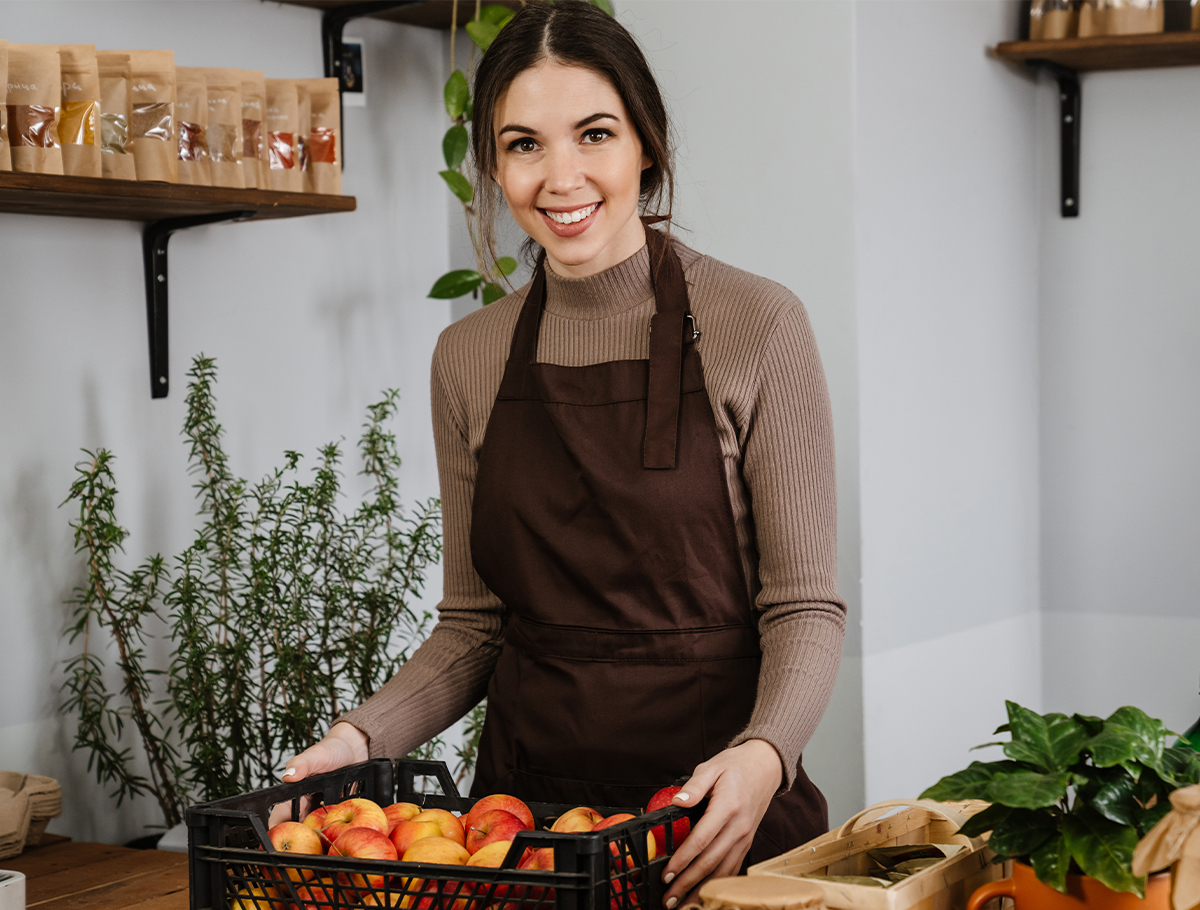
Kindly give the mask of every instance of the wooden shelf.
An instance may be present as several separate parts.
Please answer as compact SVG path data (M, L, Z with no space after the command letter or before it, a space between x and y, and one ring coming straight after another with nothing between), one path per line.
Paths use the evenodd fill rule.
M180 185L160 183L5 172L0 174L0 212L80 217L150 222L173 218L234 212L252 213L251 220L281 218L355 211L356 197Z
M1131 35L1101 36L1043 41L1017 41L1000 43L993 49L997 57L1017 63L1049 63L1078 72L1155 68L1200 65L1200 31L1189 31Z
M424 0L408 6L367 14L370 18L437 29L449 29L451 24L453 0ZM286 4L324 10L329 10L352 6L362 6L361 0L277 0ZM474 3L469 0L459 0L459 23L461 27L474 16ZM489 4L503 5L516 10L521 6L520 0L485 0Z

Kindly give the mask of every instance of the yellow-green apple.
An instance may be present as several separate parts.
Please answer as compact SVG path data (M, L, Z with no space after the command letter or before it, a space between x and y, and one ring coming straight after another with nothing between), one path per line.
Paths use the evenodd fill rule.
M401 858L406 862L432 863L447 865L465 865L470 856L465 848L456 841L437 835L422 838L412 842ZM407 892L406 903L402 903L402 907L414 907L418 902L418 898L423 899L421 892L427 888L426 880L413 877L403 885ZM438 884L431 880L427 885L436 893Z
M330 847L329 855L370 860L396 861L397 851L388 837L374 828L352 827L342 832ZM357 887L367 887L378 888L382 887L386 878L385 874L363 874L355 873L350 876L350 884Z
M590 832L596 824L604 817L589 807L580 806L569 810L558 818L551 827L550 831L559 832Z
M612 841L609 846L618 868L633 868L636 864L633 857L628 857L618 841ZM632 820L636 817L628 813L619 813L608 817L597 823L592 830L597 831ZM648 860L654 859L656 855L656 841L653 833L647 832L646 836Z
M420 821L410 820L399 823L391 833L391 840L396 849L398 856L403 856L411 844L417 840L428 837L441 836L441 829L435 821Z
M316 831L300 822L285 821L272 827L268 832L269 839L276 851L296 854L323 855L324 849L321 840ZM294 881L302 881L316 876L315 870L290 867L284 867L288 878ZM263 869L266 877L281 880L281 868L266 866Z
M283 906L279 901L278 894L274 888L270 886L263 887L255 885L238 890L230 901L230 910L264 910Z
M495 809L485 812L477 818L466 833L465 845L469 853L474 854L487 845L497 841L513 841L518 833L529 829L522 820L506 810Z
M535 822L531 811L523 801L507 794L494 794L483 797L474 804L464 820L464 829L468 829L480 815L487 811L498 809L510 812L525 823L528 830L534 830Z
M472 854L466 865L470 866L492 868L500 868L508 852L512 845L512 841L493 841ZM502 884L496 884L491 892L491 899L501 901L508 895L509 886ZM478 884L475 889L478 894L485 896L489 886L485 884Z
M321 829L330 843L336 842L344 831L354 828L363 828L374 829L387 837L388 821L383 809L377 804L365 798L353 798L328 808L325 824Z
M409 820L421 812L421 808L415 804L407 802L402 802L383 807L385 815L388 819L389 827L386 833L390 836L396 825L403 821Z
M670 805L674 796L683 788L676 786L669 786L661 789L652 797L647 805L646 812L650 813ZM677 850L690 831L690 819L682 818L674 821L672 825L672 849ZM652 830L657 846L657 853L661 855L667 853L666 834L666 825L660 825Z
M462 846L465 841L465 832L462 824L456 816L446 810L436 809L427 809L414 816L411 821L420 822L434 822L438 826L441 836L455 841Z

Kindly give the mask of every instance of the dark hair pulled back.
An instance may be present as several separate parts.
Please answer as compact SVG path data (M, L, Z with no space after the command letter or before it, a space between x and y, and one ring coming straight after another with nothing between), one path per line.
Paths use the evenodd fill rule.
M614 19L584 0L559 0L555 4L534 0L523 7L503 28L479 62L474 75L472 130L472 148L480 238L489 268L496 260L494 224L503 196L493 178L498 162L493 119L501 96L518 74L546 60L589 69L606 78L622 100L651 164L641 172L640 205L641 213L670 219L674 194L674 167L668 115L657 83L635 38ZM523 251L531 257L539 248L531 238Z

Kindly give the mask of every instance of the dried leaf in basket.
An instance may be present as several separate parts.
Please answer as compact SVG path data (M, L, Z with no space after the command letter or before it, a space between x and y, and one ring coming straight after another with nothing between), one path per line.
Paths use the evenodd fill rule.
M911 860L924 859L931 859L936 862L946 858L947 854L937 845L929 844L917 844L874 848L866 850L866 855L884 869L891 869Z

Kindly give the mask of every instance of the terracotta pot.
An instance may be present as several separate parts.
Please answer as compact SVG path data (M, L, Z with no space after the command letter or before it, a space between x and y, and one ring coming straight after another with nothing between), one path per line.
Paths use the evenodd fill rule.
M1135 894L1113 891L1095 879L1087 876L1070 875L1067 879L1067 893L1063 894L1038 880L1032 868L1022 863L1014 862L1012 877L989 882L976 890L968 901L966 910L980 910L990 900L1000 897L1010 897L1014 902L1016 910L1170 910L1170 873L1163 872L1148 877L1145 898L1138 898Z

